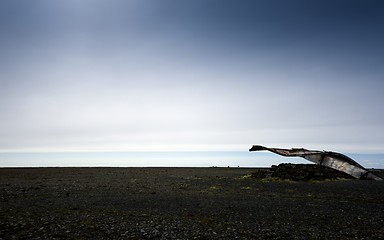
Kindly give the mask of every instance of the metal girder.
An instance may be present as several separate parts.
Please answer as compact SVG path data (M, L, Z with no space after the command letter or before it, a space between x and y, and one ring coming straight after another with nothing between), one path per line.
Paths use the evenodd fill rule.
M269 148L259 145L253 145L249 151L260 151L265 150L287 157L301 157L316 164L328 167L348 174L358 179L384 180L384 179L370 172L362 166L352 159L340 153L328 151L309 150L302 148L283 149L277 148Z

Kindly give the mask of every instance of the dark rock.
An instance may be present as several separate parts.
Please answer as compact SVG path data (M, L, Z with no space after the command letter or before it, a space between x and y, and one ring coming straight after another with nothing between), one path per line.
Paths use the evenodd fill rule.
M276 178L284 180L303 181L308 181L312 180L321 181L327 180L346 179L353 179L353 177L347 174L324 166L313 164L292 164L282 163L277 166L273 164L269 170L260 171L252 173L252 177L257 179L264 178L270 178L268 177Z

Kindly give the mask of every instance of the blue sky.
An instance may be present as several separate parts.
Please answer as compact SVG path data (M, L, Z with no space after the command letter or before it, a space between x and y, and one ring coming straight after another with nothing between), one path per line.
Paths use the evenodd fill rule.
M347 152L384 152L384 112L382 108L384 84L384 3L380 1L332 1L276 0L260 1L198 0L194 1L166 0L161 1L149 0L64 0L52 1L2 0L0 4L0 151L75 151L186 150L247 150L253 143L274 147L300 147Z

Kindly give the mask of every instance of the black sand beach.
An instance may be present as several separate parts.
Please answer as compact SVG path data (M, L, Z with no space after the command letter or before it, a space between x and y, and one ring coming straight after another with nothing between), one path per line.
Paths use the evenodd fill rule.
M266 181L251 178L250 174L259 170L246 168L11 168L1 168L0 173L0 239L384 239L384 182L353 180L294 182L290 181Z

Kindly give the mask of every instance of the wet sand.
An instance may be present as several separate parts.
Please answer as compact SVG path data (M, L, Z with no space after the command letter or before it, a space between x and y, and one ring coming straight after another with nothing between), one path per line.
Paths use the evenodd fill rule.
M266 181L249 178L250 174L259 170L248 168L1 168L0 173L0 239L239 239L384 239L384 182L355 180L312 182Z

